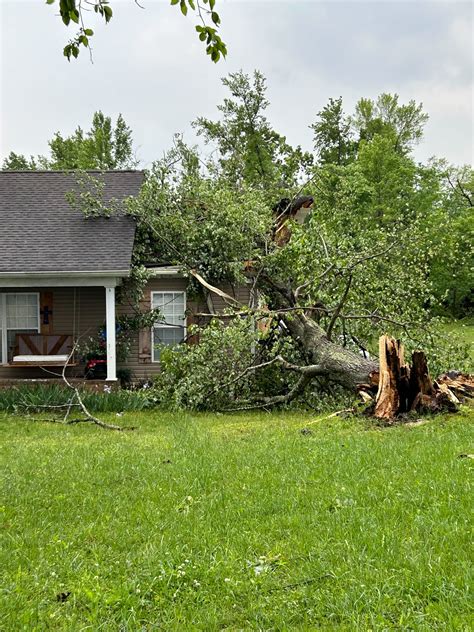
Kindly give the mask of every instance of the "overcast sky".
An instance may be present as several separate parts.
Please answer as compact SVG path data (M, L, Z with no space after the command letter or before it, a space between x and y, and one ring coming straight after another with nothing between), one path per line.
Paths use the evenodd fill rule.
M111 0L115 17L107 27L98 24L91 15L90 26L95 29L93 65L84 50L77 61L69 63L62 56L62 48L70 35L57 16L57 6L47 6L43 0L0 0L1 38L1 99L0 158L12 151L28 154L47 153L47 141L56 130L69 135L77 125L88 128L95 109L115 117L120 111L133 130L138 156L145 167L170 146L174 132L183 132L189 141L195 140L189 122L199 115L216 117L216 106L225 94L219 79L231 71L260 69L267 76L271 106L267 114L277 130L287 136L289 142L311 149L311 133L308 126L330 97L343 96L346 111L351 111L359 97L375 97L382 92L397 92L403 101L421 101L430 116L424 140L416 151L416 157L422 161L433 155L443 156L455 163L468 163L473 161L473 10L471 2L400 1L268 1L216 0L222 20L221 34L229 49L228 59L215 65L208 58L194 31L195 18L182 16L177 8L159 0L141 0L143 11L130 0Z

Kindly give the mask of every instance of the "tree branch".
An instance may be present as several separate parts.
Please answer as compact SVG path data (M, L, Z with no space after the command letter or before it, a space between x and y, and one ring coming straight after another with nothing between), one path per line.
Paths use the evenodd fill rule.
M387 317L380 315L376 310L371 313L366 315L354 315L350 314L346 315L340 314L339 317L344 320L373 319L371 320L377 321L377 320L391 323L401 327L405 329L408 327L408 323L403 323Z
M311 376L303 374L292 388L287 394L270 397L263 397L255 402L256 403L224 410L228 412L234 412L244 410L248 410L271 407L276 405L289 403L305 390L306 386L311 380Z
M369 260L380 257L387 253L395 247L399 242L395 240L392 244L385 249L374 254L364 256L358 259L346 268L348 271L352 271L356 266Z
M323 375L327 374L327 369L326 369L320 365L310 365L302 366L291 363L286 360L279 354L269 361L256 365L249 366L241 373L233 379L219 386L222 388L229 386L244 378L248 374L257 370L276 364L278 364L285 370L299 373L308 379L308 382L313 377L317 375Z
M189 271L192 276L204 287L215 294L221 297L226 303L236 305L240 307L243 305L230 295L209 283L194 269L190 269Z
M331 340L332 331L342 309L347 299L350 289L352 282L352 278L354 277L350 274L347 282L346 287L339 303L335 309L330 321L329 325L326 331L327 340Z
M61 377L66 386L72 391L71 399L66 404L58 405L29 405L28 408L57 409L66 409L64 417L62 421L58 420L48 420L58 423L66 425L83 421L92 423L104 429L122 431L136 429L133 427L123 427L113 424L109 424L91 414L85 405L79 392L78 388L71 383L66 376L66 369L78 346L78 341L76 341L64 364L60 375L49 370L44 367L41 367L45 372L53 374L57 377ZM68 420L69 415L73 407L79 407L86 419L80 419Z

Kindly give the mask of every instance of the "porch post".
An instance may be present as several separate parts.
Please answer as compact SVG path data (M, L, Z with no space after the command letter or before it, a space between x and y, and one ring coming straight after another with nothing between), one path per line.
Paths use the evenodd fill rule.
M107 357L107 381L116 381L116 333L115 310L115 287L106 287L106 335Z

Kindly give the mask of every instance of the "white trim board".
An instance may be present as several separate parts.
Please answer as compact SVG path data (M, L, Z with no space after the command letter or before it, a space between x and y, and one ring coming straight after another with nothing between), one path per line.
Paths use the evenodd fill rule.
M85 276L66 275L62 276L46 275L27 275L25 274L13 276L7 276L0 274L0 288L55 287L115 287L121 284L122 277L94 276Z

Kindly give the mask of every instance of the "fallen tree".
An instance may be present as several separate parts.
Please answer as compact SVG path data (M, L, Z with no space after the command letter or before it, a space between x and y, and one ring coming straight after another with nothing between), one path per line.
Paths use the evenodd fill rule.
M396 98L384 95L401 127L369 120L371 131L363 130L359 138L346 143L344 151L329 152L340 128L327 130L323 119L317 125L317 138L329 143L324 160L318 148L315 157L287 143L285 138L273 130L263 112L267 104L264 79L257 73L253 81L237 72L224 82L232 94L219 108L222 117L218 122L200 118L194 124L199 134L216 148L210 160L177 138L173 149L152 166L138 198L129 201L128 211L138 222L134 263L136 268L152 261L178 266L188 279L188 294L199 294L209 313L191 315L208 321L220 319L228 325L200 333L200 343L186 348L164 349L161 358L166 397L180 406L199 408L231 408L287 404L310 393L343 389L352 393L378 387L379 365L374 344L388 330L406 343L408 352L423 348L435 374L448 368L465 369L465 363L444 334L433 328L434 295L430 277L430 262L434 259L442 263L445 255L433 218L442 206L436 172L418 164L409 156L411 144L421 135L422 116L413 130L414 105L400 106ZM228 306L226 315L218 315L213 307L212 295ZM222 288L248 287L249 301L240 300L241 293ZM197 339L190 328L186 334ZM397 414L394 403L390 414Z

